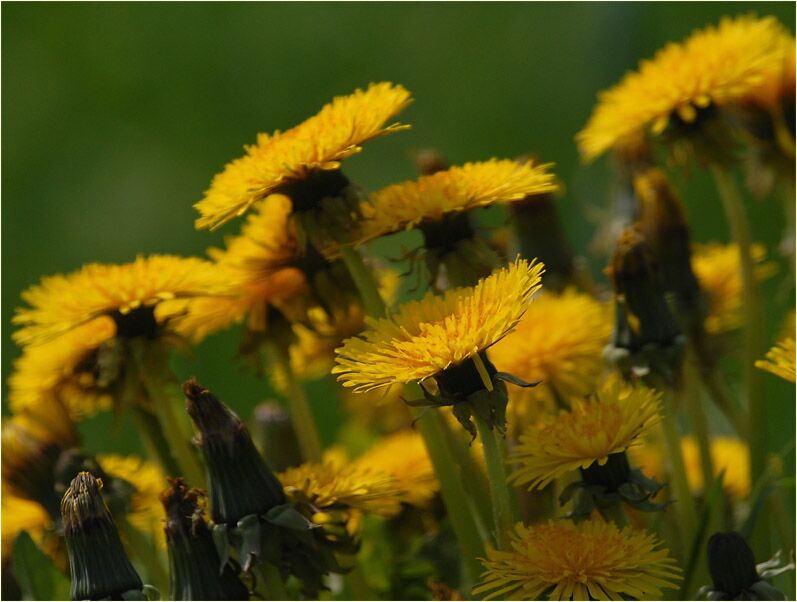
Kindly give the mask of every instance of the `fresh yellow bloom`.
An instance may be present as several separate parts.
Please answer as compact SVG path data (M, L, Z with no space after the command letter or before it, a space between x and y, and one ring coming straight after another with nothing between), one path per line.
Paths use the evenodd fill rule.
M364 242L404 228L411 229L425 220L441 220L445 215L503 202L520 201L530 195L552 192L558 189L553 175L547 171L553 164L536 165L508 160L491 159L485 162L471 163L423 176L416 180L393 185L373 194L369 200L361 205L363 235L358 242Z
M708 305L708 314L705 321L705 330L711 334L720 334L739 327L742 322L742 290L739 251L736 244L722 245L715 242L704 245L696 245L692 257L692 268L706 297ZM766 251L762 244L752 244L751 253L755 266L755 275L758 280L763 280L771 276L775 270L774 264L766 261Z
M415 430L405 429L380 440L366 452L355 460L356 465L387 473L395 478L403 491L400 497L401 501L420 507L426 507L439 489L432 464L421 436Z
M132 525L144 532L153 535L156 541L165 546L163 526L163 514L159 499L160 494L167 485L166 478L159 466L151 462L135 456L123 456L114 454L98 455L97 460L103 470L111 476L125 480L136 488L130 500L127 517Z
M27 531L36 544L46 549L50 546L44 545L46 532L53 526L52 520L45 510L39 503L15 496L6 491L2 496L2 558L3 566L10 557L14 541L22 531Z
M585 294L569 289L560 294L543 293L537 296L514 331L490 349L489 356L494 365L501 371L510 373L530 383L542 381L536 388L512 389L508 408L509 424L519 428L534 420L536 411L542 408L555 409L557 395L566 401L572 397L584 397L595 389L603 366L602 352L610 337L612 322L610 307Z
M488 558L482 561L487 570L482 574L482 583L472 591L477 595L486 594L485 599L528 600L540 599L547 594L548 600L583 600L662 599L662 588L674 589L681 576L676 562L654 534L627 526L621 532L614 523L597 518L592 518L576 524L562 520L527 526L518 523L511 542L512 549L506 551L488 550Z
M49 400L56 399L64 405L73 419L80 419L100 410L110 409L112 401L108 392L97 385L98 375L94 369L94 353L103 344L116 336L116 325L110 317L100 316L70 331L51 341L24 347L20 358L15 361L15 369L9 379L9 404L13 412L22 412L26 409L49 405Z
M53 339L101 316L111 317L115 322L117 336L125 337L142 335L151 336L160 328L171 330L185 315L186 300L197 297L229 294L229 283L212 263L196 258L185 258L167 255L155 255L148 257L138 257L134 262L122 265L104 264L89 264L69 275L57 275L43 278L40 283L27 289L21 296L30 306L17 309L13 322L22 326L14 335L14 341L23 345L39 343Z
M761 85L752 90L744 99L744 101L756 104L768 110L780 110L780 105L784 98L791 96L793 100L795 93L795 39L786 29L781 29L777 32L776 43L782 47L783 59L780 63L774 62L770 63L765 71Z
M341 454L327 453L320 464L307 463L277 475L289 500L308 500L322 512L338 510L371 513L387 517L396 515L401 509L400 503L404 493L398 480L387 472L362 464L348 461Z
M331 370L345 386L353 388L355 392L363 392L400 383L421 382L486 350L514 329L530 304L532 295L539 289L543 267L542 263L518 260L512 264L479 281L477 286L450 290L440 297L429 292L421 301L412 301L401 306L395 315L382 319L365 318L369 329L358 337L348 339L337 351L336 366Z
M744 500L748 498L751 490L750 464L748 446L741 440L733 437L717 436L710 441L710 452L714 476L724 469L724 488L735 500ZM665 456L661 445L646 441L642 445L634 447L630 453L634 463L640 467L645 474L663 482L667 480L667 468L665 464ZM692 436L686 436L681 439L681 449L689 487L693 494L701 494L704 490L703 476L698 441Z
M784 379L793 383L795 382L795 364L796 360L795 343L795 339L792 335L780 341L767 352L765 360L759 360L755 362L756 367L770 372Z
M336 97L317 114L299 125L284 132L276 131L273 135L259 134L255 145L245 147L246 155L229 163L222 172L216 175L203 199L194 206L202 216L196 220L196 228L216 228L246 211L256 202L265 198L290 182L304 179L313 172L339 170L342 160L361 151L361 145L372 139L409 127L401 124L385 125L387 121L403 110L411 101L410 93L401 86L384 82L370 85L366 91L357 89L352 95Z
M584 161L591 161L610 149L621 148L649 130L654 136L661 134L673 120L690 124L697 120L699 111L711 107L723 107L741 100L764 84L768 72L784 63L785 48L779 41L786 30L772 17L739 16L735 18L724 17L717 26L710 26L695 32L681 44L670 43L658 52L652 60L641 61L637 71L628 73L618 85L602 93L586 127L575 137Z
M529 485L529 490L543 488L554 479L580 468L587 468L596 462L604 466L611 454L619 453L638 443L639 437L655 425L660 417L661 394L641 385L629 385L610 377L592 397L582 401L574 400L571 411L561 411L558 416L548 416L529 426L521 437L518 446L510 453L509 461L518 464L518 468L510 475L509 480L518 485Z

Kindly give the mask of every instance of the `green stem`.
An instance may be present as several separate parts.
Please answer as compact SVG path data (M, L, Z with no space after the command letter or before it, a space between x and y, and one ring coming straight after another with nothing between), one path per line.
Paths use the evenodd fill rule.
M504 467L504 461L497 439L498 434L479 416L475 414L474 418L482 442L487 469L498 548L504 550L509 548L509 538L516 518L513 515L506 475Z
M278 601L291 600L278 569L273 564L266 562L261 562L256 565L255 569L258 579L260 587L264 592L267 600Z
M721 166L713 165L712 171L720 196L732 236L739 248L742 290L742 302L744 317L744 342L742 356L742 370L745 395L749 420L749 439L751 458L751 477L754 482L765 470L766 460L767 426L767 409L761 394L762 381L761 372L755 369L754 364L762 352L762 323L760 290L755 276L753 260L751 254L752 241L748 221L743 204L732 175Z
M621 500L618 502L600 510L601 514L607 519L613 521L620 530L630 525Z
M150 456L154 458L167 476L179 476L183 474L166 437L156 416L138 404L131 404L132 413L139 431L143 436L145 446Z
M366 267L360 254L350 246L345 246L341 248L342 258L360 293L366 312L373 317L384 317L386 311L386 307L380 295L372 274L370 270Z
M662 427L667 448L667 454L670 460L670 473L675 501L674 505L677 517L680 536L680 545L683 552L682 558L686 558L689 544L692 540L697 524L697 517L693 499L689 487L683 460L679 434L672 397L672 391L666 386L662 391L663 405Z
M180 427L168 395L164 395L160 398L152 398L153 404L156 410L156 414L164 432L171 433L170 446L177 458L179 464L183 470L182 475L194 486L201 488L205 486L205 474L196 452L189 439L185 438Z
M321 463L323 448L315 419L302 383L297 379L291 368L289 359L286 354L274 343L269 345L269 351L272 359L281 369L287 380L287 395L292 424L295 431L304 461L316 463Z
M711 450L708 421L704 408L700 389L697 385L695 371L689 359L685 362L684 375L684 388L681 401L686 408L698 443L703 479L703 490L707 492L710 490L714 474L711 455Z
M739 437L746 439L748 435L749 425L746 412L741 410L733 400L731 394L722 378L716 365L705 369L701 367L698 372L704 388L714 404L723 414L731 425Z

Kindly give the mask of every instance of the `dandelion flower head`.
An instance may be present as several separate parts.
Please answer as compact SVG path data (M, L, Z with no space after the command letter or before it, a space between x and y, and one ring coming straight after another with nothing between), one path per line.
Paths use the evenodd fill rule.
M196 228L216 228L246 211L256 202L279 190L285 184L305 178L313 172L339 170L342 160L361 151L362 144L370 140L409 127L398 123L386 125L389 120L403 110L411 101L410 93L402 86L385 82L371 85L364 91L359 89L347 96L336 97L315 115L299 125L284 132L276 131L273 135L259 134L256 144L245 147L246 155L229 163L222 172L216 175L203 199L194 206L201 215L196 221Z
M597 518L592 518L576 524L568 521L555 521L529 526L518 524L511 540L511 549L505 551L489 550L481 584L474 589L474 594L486 595L484 599L535 600L546 594L549 600L585 600L662 599L662 588L674 588L680 579L680 571L675 561L654 534L626 527L621 530L613 523Z
M784 61L785 48L779 41L785 29L772 17L759 18L748 15L722 19L719 24L695 32L682 43L670 43L658 52L653 59L642 61L637 71L628 73L618 85L599 94L599 100L586 126L576 137L580 152L585 161L591 161L610 149L622 147L648 131L658 136L675 120L688 124L697 121L699 111L712 107L722 107L741 100L762 85L769 71Z
M767 352L765 360L759 360L755 362L756 367L771 373L793 383L795 382L795 364L796 360L795 341L794 336L785 338L777 343Z
M430 293L419 301L411 301L401 306L393 316L381 319L365 318L368 329L358 337L350 338L337 351L336 365L332 371L344 385L360 392L386 387L396 383L421 382L484 351L499 341L515 327L525 312L533 295L540 287L543 264L534 261L519 260L479 281L476 286L450 290L440 297Z
M570 411L562 411L556 416L547 416L526 428L518 444L510 455L510 461L517 464L518 468L509 476L510 481L518 485L528 485L529 489L541 489L555 479L580 468L586 469L596 462L602 466L607 462L611 454L619 453L638 443L639 437L652 428L659 420L661 394L641 385L628 385L615 378L610 378L588 399L574 401Z

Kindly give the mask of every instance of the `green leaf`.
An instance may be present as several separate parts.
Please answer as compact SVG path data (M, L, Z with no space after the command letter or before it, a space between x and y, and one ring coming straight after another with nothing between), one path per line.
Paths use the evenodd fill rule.
M36 545L28 533L23 530L14 542L11 563L24 600L64 600L69 598L69 580L57 569L53 563Z

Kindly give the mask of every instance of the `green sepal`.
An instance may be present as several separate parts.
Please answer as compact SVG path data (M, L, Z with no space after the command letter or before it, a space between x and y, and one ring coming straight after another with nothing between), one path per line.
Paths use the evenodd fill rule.
M213 542L220 560L219 575L223 572L224 568L229 560L229 547L230 543L227 525L223 524L218 524L213 526L212 531L212 536Z
M751 595L751 599L760 600L788 600L785 594L764 580L759 580L750 587L748 591L756 594L754 598Z
M144 593L143 589L131 589L121 594L121 600L141 601L145 601L150 599ZM158 593L156 600L160 600L160 594ZM112 598L106 598L109 600Z
M543 381L539 381L532 383L526 381L517 376L507 372L496 372L493 376L493 380L499 380L510 383L516 386L524 388L532 388L538 386Z
M240 538L240 546L238 547L239 561L242 561L242 567L244 571L248 571L254 559L261 559L261 523L256 515L248 515L239 520L235 528L235 532Z
M476 439L477 435L476 427L471 419L472 409L469 403L463 402L452 405L452 412L454 416L460 424L471 436L471 443Z
M266 513L264 517L266 521L274 525L288 529L298 531L306 531L321 526L311 521L289 504L284 504L273 508Z
M153 586L148 584L143 584L142 590L147 600L152 601L157 601L161 600L161 594L159 590Z

